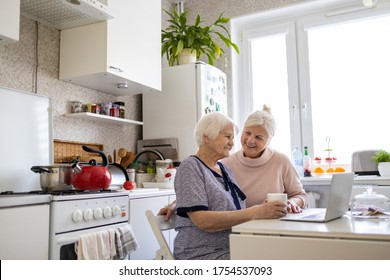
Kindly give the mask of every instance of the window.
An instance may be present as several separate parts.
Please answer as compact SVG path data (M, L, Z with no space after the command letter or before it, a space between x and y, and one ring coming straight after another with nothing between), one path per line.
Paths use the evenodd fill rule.
M372 9L365 8L360 1L356 1L355 5L347 8L331 6L315 7L316 3L291 7L276 11L266 12L232 21L233 37L242 38L240 47L242 55L233 57L233 94L239 92L245 97L242 101L236 97L232 100L235 104L234 115L237 122L242 123L248 113L256 109L261 109L264 104L269 104L277 122L276 134L270 145L289 156L295 147L309 146L310 155L324 158L328 155L327 148L332 149L330 155L337 158L336 164L347 165L351 163L351 156L354 151L368 149L390 149L386 120L390 119L387 112L387 97L390 93L390 80L387 75L390 71L390 35L388 27L390 23L390 3L383 3ZM287 12L292 16L286 19Z

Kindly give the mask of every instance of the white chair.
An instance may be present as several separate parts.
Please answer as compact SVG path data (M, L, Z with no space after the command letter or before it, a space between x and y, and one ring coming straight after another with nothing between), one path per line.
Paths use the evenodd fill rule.
M174 260L173 255L165 238L162 232L167 230L174 229L174 223L176 218L176 214L173 214L169 220L167 221L164 220L164 216L160 215L154 215L151 210L147 210L145 213L151 227L160 247L160 249L156 251L155 260Z

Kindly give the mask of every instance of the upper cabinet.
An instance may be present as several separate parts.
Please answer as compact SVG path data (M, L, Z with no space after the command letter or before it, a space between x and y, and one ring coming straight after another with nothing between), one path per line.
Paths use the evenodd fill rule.
M20 10L20 0L1 0L0 3L0 45L11 42L19 41L19 32Z
M107 0L107 6L115 12L115 19L68 29L61 31L60 52L60 63L59 78L81 86L116 95L126 95L144 93L157 92L161 91L161 0Z

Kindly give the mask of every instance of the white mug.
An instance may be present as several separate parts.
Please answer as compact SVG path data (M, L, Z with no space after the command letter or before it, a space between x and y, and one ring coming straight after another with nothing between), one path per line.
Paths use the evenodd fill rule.
M287 194L285 193L268 193L267 196L267 200L268 202L273 201L281 201L285 203L287 203Z

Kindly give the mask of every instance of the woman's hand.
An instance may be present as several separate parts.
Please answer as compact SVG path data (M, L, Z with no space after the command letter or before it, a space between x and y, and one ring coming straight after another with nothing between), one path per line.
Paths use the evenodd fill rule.
M302 211L301 207L293 200L288 200L287 203L287 209L289 213L301 213Z
M168 221L173 213L175 213L176 209L176 200L171 203L171 204L164 207L160 209L160 210L157 215L162 215L166 216L164 218L165 221Z
M288 213L288 206L286 203L279 201L273 201L269 202L265 202L262 204L254 206L252 206L258 209L255 209L255 214L254 219L276 219L280 218L284 216Z

